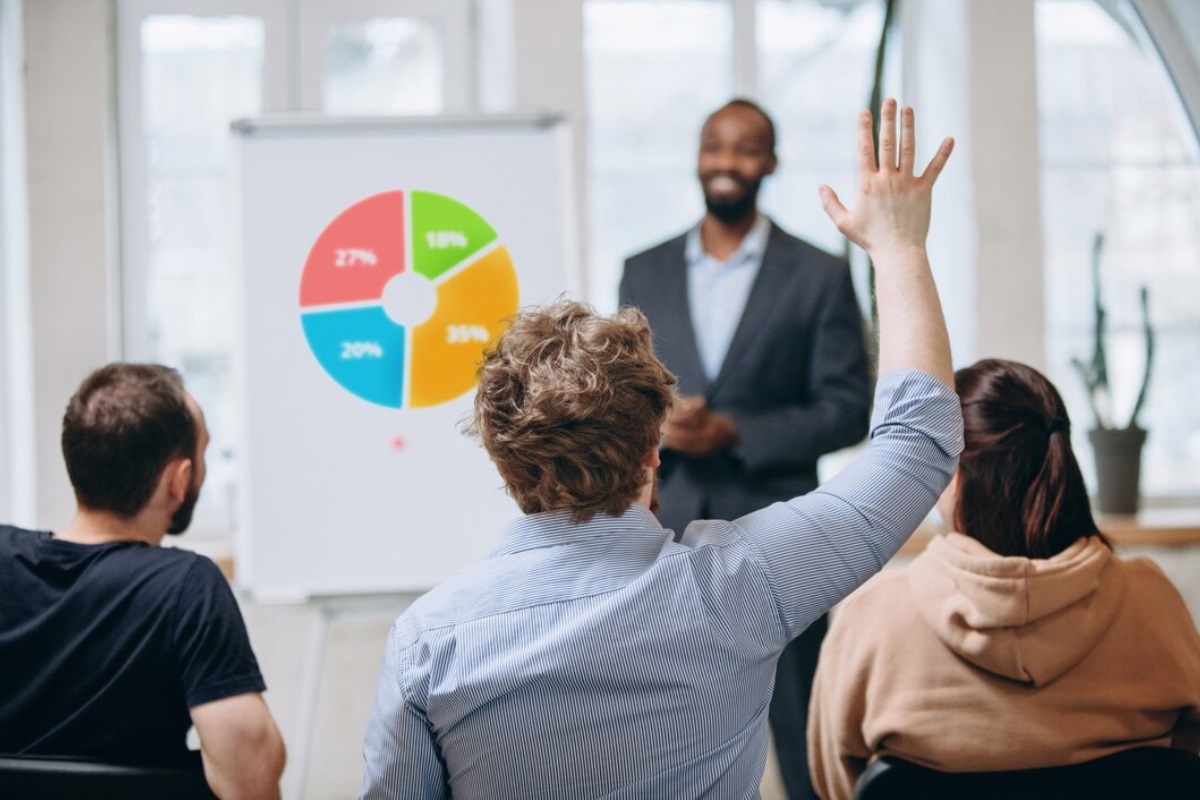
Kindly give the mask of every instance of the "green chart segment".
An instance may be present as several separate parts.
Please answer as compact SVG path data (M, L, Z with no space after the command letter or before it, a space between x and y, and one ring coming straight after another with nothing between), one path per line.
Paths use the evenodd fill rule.
M411 195L412 247L413 267L416 272L431 280L436 280L449 270L486 246L497 238L495 230L482 218L455 200L440 194L415 190Z
M515 269L507 249L498 243L497 231L474 210L452 198L429 191L390 191L368 197L346 209L326 226L311 249L301 279L299 308L302 329L311 353L331 379L360 399L388 408L429 407L448 402L476 386L476 368L485 346L502 332L508 318L518 310L519 294ZM385 298L420 296L412 281L429 284L437 300L430 315L417 320Z

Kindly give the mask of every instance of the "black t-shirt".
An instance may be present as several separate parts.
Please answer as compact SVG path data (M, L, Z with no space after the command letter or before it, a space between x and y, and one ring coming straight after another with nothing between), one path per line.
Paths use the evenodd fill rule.
M49 534L0 525L0 753L69 755L135 762L164 762L185 753L190 707L265 688L240 612L225 578L211 560L193 553L136 542L84 545L55 539Z

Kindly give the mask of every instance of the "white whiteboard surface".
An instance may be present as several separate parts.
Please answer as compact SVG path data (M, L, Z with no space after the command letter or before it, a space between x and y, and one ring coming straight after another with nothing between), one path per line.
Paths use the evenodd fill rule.
M240 281L237 365L241 426L239 520L235 549L238 584L259 600L300 600L314 596L425 590L494 549L505 524L519 515L482 447L459 430L472 409L473 389L443 405L389 408L358 398L328 374L311 351L301 319L300 284L308 255L324 229L348 207L382 192L425 190L458 199L491 224L515 265L521 307L549 302L565 292L577 294L580 283L570 180L569 134L564 123L551 117L527 117L405 120L266 119L235 123L233 137L235 225Z

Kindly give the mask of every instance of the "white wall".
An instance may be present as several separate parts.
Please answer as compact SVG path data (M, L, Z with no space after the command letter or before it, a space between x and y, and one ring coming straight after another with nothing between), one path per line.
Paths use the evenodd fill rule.
M116 356L118 307L112 268L115 261L115 169L112 7L110 0L26 0L24 7L25 86L29 224L30 291L32 318L36 519L38 526L57 528L69 521L75 501L62 464L59 444L62 410L84 374Z

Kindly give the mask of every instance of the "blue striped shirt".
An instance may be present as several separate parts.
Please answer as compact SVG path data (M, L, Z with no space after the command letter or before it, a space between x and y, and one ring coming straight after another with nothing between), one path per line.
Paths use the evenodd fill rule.
M390 634L364 745L363 797L428 798L753 798L765 764L768 709L777 659L785 644L881 568L919 524L951 477L961 445L961 413L956 395L926 374L905 370L889 373L879 381L870 445L854 462L816 491L732 521L694 521L678 544L643 506L575 525L564 512L529 515L508 527L496 552L423 596L397 619Z

